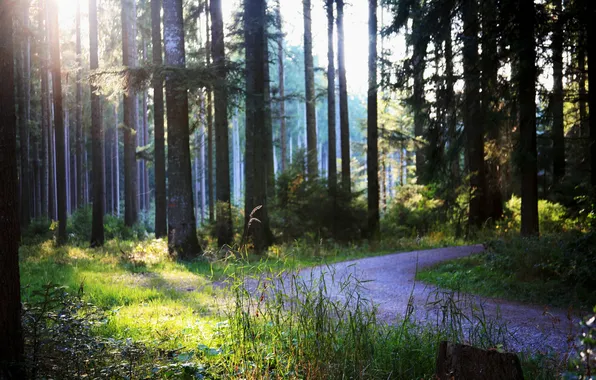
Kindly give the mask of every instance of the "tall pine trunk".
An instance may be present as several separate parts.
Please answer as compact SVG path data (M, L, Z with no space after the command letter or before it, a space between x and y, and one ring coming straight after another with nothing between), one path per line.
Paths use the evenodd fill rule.
M214 221L214 182L213 153L213 111L212 90L209 86L206 88L207 94L206 114L207 120L207 194L209 222ZM208 11L210 7L209 0L205 0L207 9L206 16L206 62L207 66L211 64L211 49L210 26L210 12Z
M76 98L75 121L76 127L75 134L76 166L76 203L77 207L82 207L84 203L84 185L83 150L83 137L82 114L82 93L81 72L82 68L81 57L81 22L80 1L77 1L76 30L76 63L77 67L76 82Z
M154 97L154 134L155 156L155 233L157 238L163 237L167 236L167 215L166 192L166 174L164 120L164 110L163 79L161 74L156 74L153 81ZM162 55L161 24L161 0L151 0L152 35L153 53L153 63L157 68L163 64Z
M281 170L284 171L287 167L287 159L288 155L286 143L287 142L286 119L285 85L284 61L283 40L284 42L283 31L283 22L281 14L281 9L280 0L277 0L276 12L277 16L277 21L279 25L279 31L277 43L277 54L279 90L280 104L279 103L280 115L280 136L281 158Z
M413 6L412 35L417 36L414 41L412 60L413 70L413 94L412 103L414 110L414 133L416 140L416 175L418 183L426 183L428 178L425 151L426 150L421 141L425 139L426 127L428 116L427 104L425 94L425 88L424 73L426 69L426 63L425 59L428 43L428 39L425 35L423 19L423 11L419 1L415 1Z
M30 194L31 185L30 180L29 155L29 121L27 115L27 96L29 83L27 83L27 62L29 47L29 37L25 19L26 17L28 22L28 5L25 1L20 3L21 8L17 7L17 10L23 12L23 14L18 14L21 26L15 42L18 49L16 53L16 88L18 107L18 111L17 115L19 128L19 137L20 171L19 175L20 185L20 221L22 227L27 227L30 221L31 215L30 203L31 199Z
M596 15L596 6L592 0L586 0L587 4L587 10L585 19L587 30L588 62L588 106L590 111L589 118L589 130L591 174L591 184L594 191L596 192L596 117L593 117L596 109L596 80L589 80L596 78L596 64L590 64L596 62L596 49L594 45L596 44L596 27L594 23Z
M377 0L369 0L369 46L368 69L368 93L367 110L368 114L367 123L367 173L368 195L368 232L370 237L376 237L379 231L379 222L380 218L379 207L379 173L378 140L378 111L377 88L377 4Z
M0 212L0 245L2 249L0 253L0 277L2 284L0 291L0 342L0 378L13 379L25 378L23 359L23 339L21 323L21 305L19 265L19 255L18 251L20 239L17 158L17 130L14 91L15 87L14 78L13 23L12 4L3 0L0 4L0 79L0 146Z
M228 99L226 84L226 60L224 40L224 32L221 0L211 0L210 11L211 17L212 51L213 63L216 74L214 89L216 152L216 172L217 231L218 245L231 244L233 240L232 220L230 198L231 200L229 148L228 117L227 113Z
M100 98L97 92L97 87L92 84L90 87L91 99L91 125L92 147L93 185L93 205L92 222L91 247L98 247L104 245L104 225L103 225L105 209L105 166L104 161L103 130L102 116ZM89 27L90 49L90 67L91 71L99 69L98 50L98 31L97 8L96 0L89 0Z
M264 131L266 99L265 92L265 61L264 57L266 37L265 33L266 23L264 18L266 4L265 0L244 0L244 22L246 73L246 119L245 180L245 238L251 236L256 252L263 252L272 242L272 236L269 226L269 222L267 202L267 154L263 148L265 135Z
M334 40L334 26L335 22L334 13L334 0L326 0L326 7L327 12L328 52L327 56L328 60L327 76L328 82L327 96L328 100L328 108L327 112L328 118L328 177L329 185L332 196L334 196L337 184L337 163L336 140L336 110L335 81L335 63Z
M483 133L483 125L480 106L480 75L478 45L479 25L477 0L464 0L462 7L462 17L464 25L464 35L463 64L465 88L464 93L464 110L463 114L464 126L464 132L466 136L467 158L467 164L470 176L469 226L480 227L485 219L485 199L486 195L485 186L484 148Z
M316 96L315 91L313 54L311 7L311 0L303 0L304 30L304 51L305 73L306 124L307 144L307 172L310 178L315 178L318 174L317 150Z
M536 108L535 97L536 93L535 84L537 74L534 29L534 18L526 16L535 14L534 0L520 0L516 23L518 31L519 70L518 74L519 110L519 126L520 130L519 143L519 163L522 177L521 190L522 205L521 210L521 234L525 236L538 235L539 231L538 216L537 161L536 130Z
M501 151L497 148L501 145L501 119L498 108L498 102L495 95L498 87L498 79L499 59L497 53L497 42L494 37L498 32L495 12L496 4L495 0L481 0L482 26L482 45L481 68L482 72L481 85L482 89L481 96L482 116L489 141L491 142L492 150L488 152L485 168L486 178L486 210L485 217L495 221L501 219L503 212L503 199L501 187Z
M344 20L344 0L336 0L337 10L337 27L338 41L337 45L338 53L339 94L340 137L341 145L342 186L345 191L350 192L351 184L351 170L350 141L349 118L346 71L345 62Z
M189 137L189 113L187 93L182 73L173 72L166 76L166 92L168 135L168 213L168 243L170 254L184 260L195 259L202 253L195 230L196 225L193 201L191 164ZM183 70L186 66L182 0L163 0L164 16L164 33L165 61L166 65Z
M553 181L555 185L559 185L565 175L565 146L564 123L564 101L563 78L564 74L563 59L564 23L563 18L562 0L555 0L554 7L555 17L555 21L551 44L553 63L553 91L552 102L553 122L552 129L553 151Z
M137 178L136 149L136 141L137 119L138 116L135 90L129 85L124 95L123 107L124 119L124 178L125 224L130 227L134 225L138 220ZM135 68L137 59L136 46L136 38L135 29L133 25L136 21L136 0L121 0L122 44L123 64L127 69ZM127 73L127 82L131 82L130 73Z
M52 0L49 5L50 35L51 65L54 106L55 141L56 175L57 211L59 224L58 231L58 243L63 245L67 240L66 226L67 222L67 185L65 151L65 132L63 102L61 70L60 47L58 15L58 5L56 0Z

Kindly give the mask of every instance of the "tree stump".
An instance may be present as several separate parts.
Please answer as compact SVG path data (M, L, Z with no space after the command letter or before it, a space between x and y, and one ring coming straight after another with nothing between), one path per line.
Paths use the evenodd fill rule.
M436 378L440 380L523 380L524 378L519 359L515 354L509 353L501 353L496 351L479 349L468 345L456 344L444 341L440 345L439 351L436 364Z

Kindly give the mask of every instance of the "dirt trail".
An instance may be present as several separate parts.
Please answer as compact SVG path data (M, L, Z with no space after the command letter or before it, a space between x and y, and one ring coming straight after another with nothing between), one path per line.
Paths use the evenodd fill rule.
M466 256L483 251L483 246L454 247L419 251L367 258L303 270L300 275L304 278L325 276L329 293L333 297L340 297L340 280L352 277L364 282L359 294L378 305L378 319L391 324L405 315L409 299L413 296L414 316L418 321L437 323L442 314L441 307L445 308L449 303L445 300L456 300L458 307L473 321L484 312L485 320L494 326L507 326L506 348L513 351L548 351L553 350L563 353L570 349L569 337L580 319L575 318L569 319L566 312L561 310L548 310L544 307L467 295L455 295L451 292L445 292L415 280L415 270L444 261ZM432 301L437 299L442 301L433 305Z

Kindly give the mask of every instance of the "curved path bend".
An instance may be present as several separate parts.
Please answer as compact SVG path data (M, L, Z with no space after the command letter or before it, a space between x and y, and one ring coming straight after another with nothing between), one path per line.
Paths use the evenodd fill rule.
M345 298L345 292L340 291L342 279L355 278L360 280L359 295L371 301L377 306L378 320L391 324L404 317L410 302L414 311L411 315L416 321L437 326L444 315L444 310L450 305L455 305L472 321L483 320L493 326L492 331L508 331L500 336L505 340L505 348L512 351L555 351L561 353L570 351L574 342L574 332L579 321L577 317L569 317L564 310L549 310L544 307L450 292L442 290L415 280L416 270L442 262L482 252L483 246L475 246L452 247L393 254L356 260L302 270L301 277L305 279L324 277L329 295L335 298ZM479 332L477 323L467 323L466 330Z

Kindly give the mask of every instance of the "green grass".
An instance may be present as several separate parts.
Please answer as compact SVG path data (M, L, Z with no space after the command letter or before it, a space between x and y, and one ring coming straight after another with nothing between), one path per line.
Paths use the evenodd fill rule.
M443 288L490 297L499 298L526 303L563 308L571 307L577 309L589 311L596 303L596 289L587 282L582 281L583 274L578 270L584 265L572 264L576 262L572 255L585 256L582 252L572 252L574 246L581 238L576 235L570 236L561 235L547 237L540 239L525 239L515 238L490 243L487 252L446 262L421 270L417 275L417 279ZM578 273L570 272L577 269ZM563 268L568 272L562 273Z
M432 378L438 344L443 339L463 341L457 326L414 326L407 317L395 327L377 324L375 310L358 296L359 283L345 284L344 301L331 300L325 292L324 279L317 279L319 286L308 286L295 279L288 279L297 293L289 297L269 280L268 287L250 292L240 280L248 276L262 278L263 271L272 276L281 271L400 251L431 248L456 243L451 240L442 241L437 236L418 240L405 240L368 245L342 247L334 244L313 245L300 242L271 249L266 256L252 256L241 258L220 258L210 263L202 261L179 263L168 258L166 242L160 240L134 241L109 241L103 249L91 249L73 244L56 248L51 240L21 247L21 273L24 302L35 305L40 299L39 290L49 283L65 286L71 294L81 294L83 300L101 309L96 319L90 320L84 306L72 305L70 319L64 312L48 313L46 329L54 329L58 344L73 334L69 341L83 343L69 351L75 356L67 361L69 370L74 368L71 363L101 363L103 376L121 377L188 378L204 376L208 378L340 378L387 379ZM532 357L523 360L528 378L554 379L561 366ZM53 365L53 377L60 377L61 365ZM484 339L472 342L481 346L488 342ZM91 331L90 336L72 331ZM62 320L52 319L61 314Z

